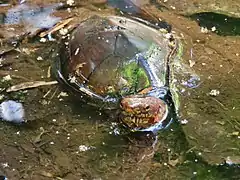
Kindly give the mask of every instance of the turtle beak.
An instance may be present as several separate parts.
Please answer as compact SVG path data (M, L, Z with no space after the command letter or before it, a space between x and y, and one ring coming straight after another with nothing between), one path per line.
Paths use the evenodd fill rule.
M167 116L168 110L167 104L162 100L158 98L150 96L143 97L135 96L131 96L123 98L120 104L121 110L120 120L129 127L132 128L146 128L159 122L165 120Z

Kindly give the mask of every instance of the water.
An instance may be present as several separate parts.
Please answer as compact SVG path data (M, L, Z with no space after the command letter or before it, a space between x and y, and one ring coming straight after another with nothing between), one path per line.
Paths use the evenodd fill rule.
M202 33L198 24L188 18L179 15L178 9L182 8L181 3L167 4L176 7L175 14L171 8L159 10L156 3L146 6L144 1L138 1L143 3L131 13L140 7L155 17L161 18L170 24L182 43L183 49L182 53L172 67L179 76L174 76L175 85L179 91L179 119L175 119L167 129L158 132L158 143L152 148L153 136L140 134L122 135L117 134L118 127L114 121L114 117L95 108L87 106L70 93L66 97L59 93L66 90L62 86L56 85L35 88L29 90L7 94L3 89L12 85L30 80L53 80L48 75L48 69L53 60L52 55L56 48L55 42L49 42L41 43L39 37L22 42L19 47L18 51L12 51L1 57L0 77L10 74L12 80L0 82L1 102L10 99L22 102L25 110L25 115L28 121L26 125L16 125L4 122L0 122L0 175L5 175L10 179L47 179L60 178L69 180L76 179L190 179L211 179L215 180L239 179L239 133L240 127L239 90L240 86L239 75L240 66L239 61L239 55L240 41L239 36L220 36L211 32ZM95 8L91 5L79 6L71 10L79 17L79 21L94 13L109 14L114 14L117 10L102 5ZM64 10L60 10L57 16L62 18L70 14ZM220 91L219 95L210 97L209 92L215 89ZM5 30L2 26L0 38L4 39ZM181 125L180 121L185 119L189 122L185 125ZM189 60L196 63L189 69ZM235 165L226 165L224 161L229 162L233 161ZM189 76L191 69L197 76ZM38 61L37 57L42 57L43 61ZM188 74L179 74L184 71ZM119 3L113 6L118 7ZM98 7L102 7L101 12ZM184 68L180 65L184 63Z
M199 24L201 27L205 27L212 31L217 33L218 35L229 36L239 36L240 34L240 19L238 18L230 17L226 15L210 12L206 12L204 13L197 13L190 16L191 18L196 20Z

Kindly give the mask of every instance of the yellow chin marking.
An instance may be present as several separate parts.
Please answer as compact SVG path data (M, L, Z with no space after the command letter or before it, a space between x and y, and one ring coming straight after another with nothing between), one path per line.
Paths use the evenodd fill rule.
M143 127L149 124L150 116L146 114L144 115L143 113L141 117L139 115L138 117L131 115L133 116L128 116L123 118L123 122L127 124L128 126L133 127L133 126L136 127Z

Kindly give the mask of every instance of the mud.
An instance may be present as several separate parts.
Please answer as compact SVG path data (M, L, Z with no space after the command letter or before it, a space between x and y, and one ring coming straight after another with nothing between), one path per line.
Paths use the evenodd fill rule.
M176 36L180 39L183 45L183 51L182 62L190 66L189 61L194 63L191 68L201 78L198 88L190 89L181 84L181 77L176 77L180 90L180 107L179 112L180 118L172 123L168 129L159 132L158 142L155 147L150 146L154 140L150 135L115 135L115 124L112 118L97 109L85 105L60 85L46 86L7 94L4 89L21 82L41 80L50 81L55 79L49 76L49 69L52 64L57 42L40 42L40 38L35 34L22 40L17 49L12 48L12 40L18 42L22 35L31 32L22 24L1 24L0 30L1 44L0 48L1 58L0 75L1 101L8 99L18 100L25 105L27 123L18 125L0 121L0 175L5 175L10 180L27 179L64 179L68 180L91 179L164 179L239 179L240 147L239 135L240 127L240 95L239 91L240 87L239 73L240 69L239 59L240 40L239 36L221 36L211 31L203 32L197 22L181 14L190 14L201 11L216 11L209 8L208 1L201 2L201 6L193 2L169 1L165 3L157 1L150 5L147 1L141 1L140 6L148 13L171 24ZM62 8L55 11L52 15L63 19L67 17L76 16L76 23L94 14L116 14L115 9L108 7L104 1L74 1L79 4L71 8L71 13ZM49 6L54 3L60 3L55 1L43 1L39 3L29 2L39 6ZM16 6L18 1L0 9L5 13L11 8ZM237 16L237 5L226 14ZM225 8L226 1L218 1L218 7ZM210 95L211 90L218 90L220 95L214 96ZM235 162L237 165L217 165L226 162ZM3 81L3 76L10 75L12 79L8 81ZM187 124L181 125L181 120L187 120ZM63 96L60 92L67 92L69 96ZM44 60L37 60L39 56Z

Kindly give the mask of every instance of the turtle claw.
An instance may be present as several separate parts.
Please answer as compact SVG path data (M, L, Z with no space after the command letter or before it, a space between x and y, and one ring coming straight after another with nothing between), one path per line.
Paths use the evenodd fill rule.
M102 99L103 103L103 105L99 108L102 109L111 109L109 110L113 109L117 109L117 106L118 102L117 98L112 97L108 96L107 96Z
M155 135L155 139L152 145L152 148L155 149L158 141L158 137L159 136Z
M154 88L150 91L148 93L149 96L152 96L157 97L164 100L167 96L169 93L170 92L168 87L159 87L161 88L157 87L155 88Z

